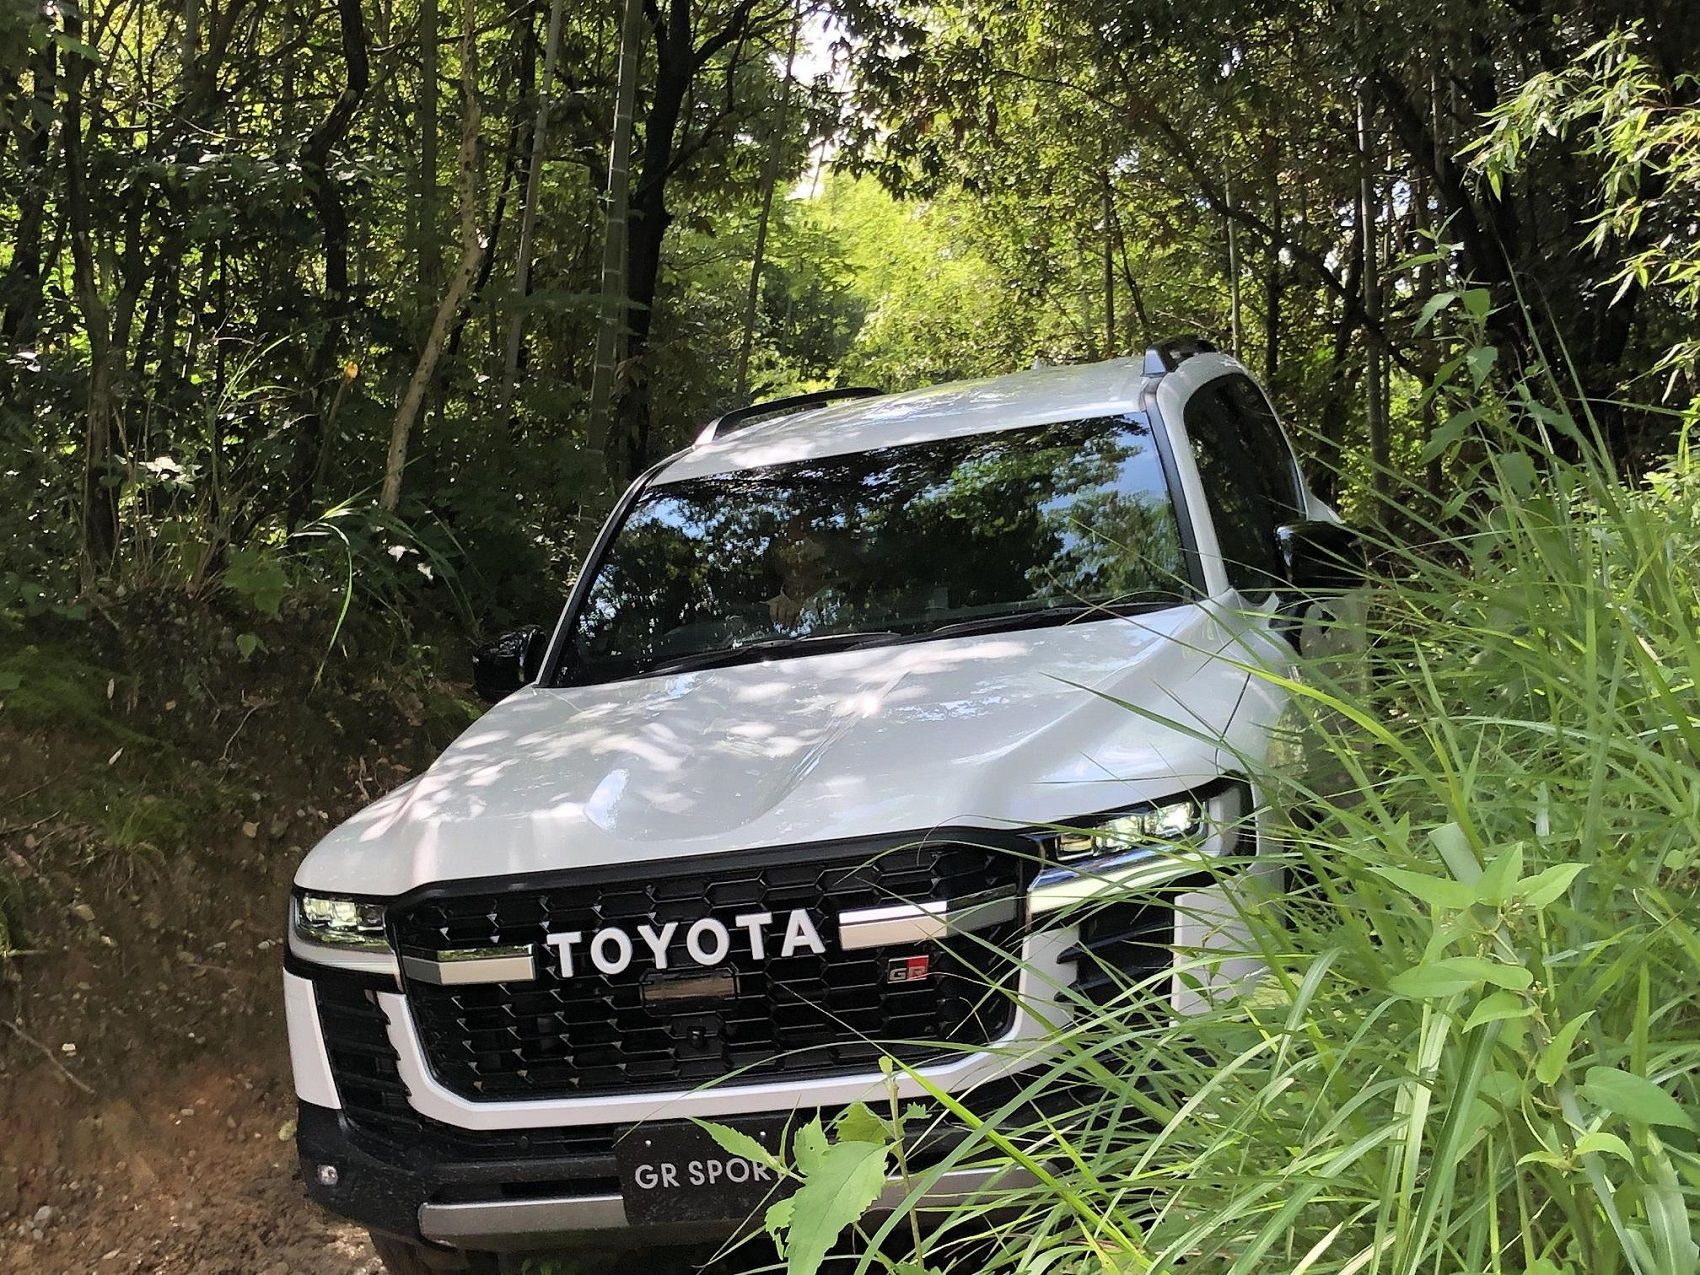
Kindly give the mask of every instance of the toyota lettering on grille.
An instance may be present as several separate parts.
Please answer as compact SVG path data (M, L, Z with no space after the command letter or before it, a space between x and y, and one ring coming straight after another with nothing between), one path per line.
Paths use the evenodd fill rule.
M779 918L767 911L735 915L730 926L714 918L701 918L683 928L683 953L690 963L703 967L717 966L729 958L735 947L755 961L764 961L774 954L784 959L805 951L820 956L826 949L813 919L805 909L794 909ZM632 931L611 925L592 932L576 931L548 934L544 942L556 953L561 978L572 978L586 956L590 966L603 975L617 975L629 968L638 955L640 943L656 970L668 970L680 954L676 945L682 923L672 920L662 925L639 924Z

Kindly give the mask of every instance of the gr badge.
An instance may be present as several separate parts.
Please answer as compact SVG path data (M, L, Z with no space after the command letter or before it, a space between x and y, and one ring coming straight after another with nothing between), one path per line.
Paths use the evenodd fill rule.
M930 957L926 955L895 957L887 960L885 982L892 984L902 984L913 983L927 980L930 974Z

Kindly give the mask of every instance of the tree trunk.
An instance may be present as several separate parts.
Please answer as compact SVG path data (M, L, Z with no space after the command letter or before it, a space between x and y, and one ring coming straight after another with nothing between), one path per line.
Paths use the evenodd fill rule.
M800 3L794 13L782 80L780 104L774 138L765 157L763 181L763 200L760 211L743 316L741 340L737 363L735 400L740 405L747 401L749 363L752 352L765 253L781 151L791 106L793 73L802 17Z
M325 117L309 136L302 150L302 171L309 184L311 200L319 223L326 283L323 305L324 327L306 359L301 412L294 439L289 494L284 505L287 525L293 530L309 513L327 439L322 395L332 376L344 321L352 305L348 273L348 222L338 183L328 170L331 154L345 140L370 84L369 50L361 0L337 0L342 51L346 69L345 85Z
M1380 202L1376 192L1374 166L1376 150L1372 130L1370 98L1366 87L1358 99L1358 131L1360 174L1360 225L1363 257L1362 302L1366 325L1379 328L1382 294L1378 260ZM1384 520L1387 514L1386 501L1390 490L1391 460L1383 390L1382 351L1378 345L1366 349L1365 398L1372 490L1375 496L1376 517Z
M652 420L649 376L644 360L654 319L663 245L672 219L667 203L668 184L678 167L718 135L720 126L735 115L728 107L681 143L679 126L699 73L719 51L731 49L724 71L729 87L738 74L739 52L753 33L755 0L739 0L720 27L698 45L693 34L693 0L669 0L664 14L659 4L648 10L656 32L655 81L645 118L641 171L633 189L626 229L625 301L627 309L625 374L616 397L615 420L609 434L617 441L606 448L612 474L623 482L649 463Z
M1462 246L1466 276L1492 291L1496 304L1488 322L1496 338L1512 350L1527 349L1527 334L1523 331L1515 265L1522 238L1522 227L1508 201L1485 186L1471 188L1465 167L1434 136L1428 111L1414 103L1405 83L1386 69L1373 72L1362 109L1367 109L1369 88L1387 115L1392 131L1415 162L1427 167L1449 231ZM1485 110L1496 102L1496 94L1480 107Z
M320 221L328 297L336 304L350 299L348 223L339 183L329 172L330 154L345 140L371 81L366 29L360 0L337 0L342 48L346 69L345 83L325 120L309 135L302 154L302 172L311 185L312 199Z
M1279 368L1281 327L1283 319L1283 302L1287 268L1277 248L1263 253L1266 267L1263 281L1264 303L1264 340L1263 365L1264 383L1271 396L1277 393L1276 381ZM1272 222L1279 224L1285 219L1280 182L1271 183L1269 213Z
M477 202L477 158L480 118L476 54L476 0L463 0L463 30L461 44L461 75L464 110L462 133L457 160L457 186L460 222L461 252L458 266L437 309L418 362L393 419L379 506L384 512L393 512L398 504L411 431L432 378L450 326L454 320L477 272L483 249L478 233Z
M66 213L69 224L73 267L73 287L89 344L89 369L82 464L82 538L85 563L96 572L106 567L116 553L119 525L118 483L114 460L117 415L114 365L111 317L100 290L92 238L92 219L82 143L84 85L91 63L74 53L68 57L63 128L66 175ZM75 41L82 37L82 22L72 9L65 16L66 34Z
M1143 291L1128 259L1125 234L1112 198L1110 206L1110 215L1114 224L1114 236L1120 275L1128 293L1139 328L1138 345L1131 347L1130 353L1139 353L1142 348L1149 347L1153 340L1150 318L1144 302Z
M529 294L532 244L537 218L537 207L564 1L552 0L545 40L544 63L527 173L515 271L515 308L509 323L501 389L496 419L502 429L507 428L516 381L526 315L526 299Z
M439 61L438 56L439 17L437 0L420 0L419 27L421 75L417 117L420 137L419 200L417 212L416 269L421 299L436 295L438 286L437 211L438 175L438 133L439 115L438 92Z
M1235 359L1242 358L1242 335L1241 294L1236 221L1231 212L1234 203L1230 178L1224 173L1223 190L1230 212L1226 219L1226 228L1232 352Z
M694 44L692 0L671 0L666 20L656 19L656 79L644 123L641 171L633 189L628 219L625 288L627 310L625 358L628 371L615 399L615 443L608 448L612 473L618 481L627 482L647 465L652 420L649 373L643 362L654 320L663 245L673 217L667 204L668 183L677 164L680 121L698 73L714 49L747 35L747 2L701 50Z
M628 284L626 273L629 252L630 216L628 201L631 144L639 61L643 0L624 0L621 22L615 109L610 146L601 271L600 315L592 379L587 445L592 455L605 457L610 433L615 377L622 353L622 331L627 326Z
M0 284L0 333L11 343L21 346L34 345L42 293L42 245L46 210L53 176L49 159L55 112L54 98L57 75L57 46L52 39L43 40L32 65L33 88L30 108L24 114L29 123L28 142L22 149L23 171L31 176L18 194L18 214L10 264ZM52 25L51 8L43 5L43 20Z
M184 67L189 67L195 62L199 47L200 29L200 0L185 0L183 8L183 23L180 50L181 61Z
M1351 395L1353 337L1362 315L1361 307L1343 299L1331 346L1327 386L1315 432L1310 486L1320 500L1331 505L1337 501L1341 487L1341 472ZM1346 249L1348 260L1345 282L1346 297L1355 297L1361 294L1363 274L1363 235L1360 221L1362 208L1354 208Z
M1113 204L1113 193L1108 169L1100 174L1102 203L1102 279L1105 319L1105 357L1115 358L1119 353L1115 303L1115 278Z
M514 121L510 126L501 167L501 176L484 239L486 245L467 300L452 326L446 348L446 357L452 361L459 355L474 301L483 295L493 274L496 260L495 248L501 241L507 206L521 168L519 156L522 150L529 154L529 135L520 118L535 89L536 77L536 41L532 39L533 29L529 23L515 31L519 60ZM500 357L500 334L491 332L491 357Z

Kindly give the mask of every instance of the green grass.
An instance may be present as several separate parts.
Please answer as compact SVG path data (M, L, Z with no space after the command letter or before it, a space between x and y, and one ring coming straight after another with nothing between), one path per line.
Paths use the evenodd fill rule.
M208 827L217 825L221 816L228 821L228 811L242 808L242 791L202 773L192 771L176 775L171 784L88 775L80 785L64 787L64 820L79 829L85 864L128 875L143 861L158 864L169 855L198 846Z
M121 742L145 742L145 737L125 727L111 711L110 696L119 690L119 675L89 662L61 644L46 645L24 642L5 627L4 617L0 617L0 722L17 730L77 728L91 736Z
M1247 913L1252 944L1271 969L1259 995L1194 1020L1129 1028L1111 1014L1069 1039L1060 1080L1084 1081L1102 1091L1053 1136L1069 1152L1071 1209L1041 1191L1004 1264L1034 1270L1060 1255L1066 1265L1144 1270L1455 1272L1688 1272L1697 1265L1691 1225L1700 1184L1695 1145L1700 1006L1692 863L1700 840L1700 533L1686 467L1635 493L1588 467L1536 468L1541 459L1516 451L1493 456L1482 472L1482 515L1445 556L1386 546L1388 578L1370 617L1375 675L1347 684L1313 668L1299 692L1326 773L1347 780L1321 789L1289 774L1266 777L1275 809L1310 811L1308 826L1287 829L1288 853L1307 891Z
M1277 830L1294 887L1284 898L1243 897L1246 949L1269 967L1256 992L1186 1019L1141 1011L1163 987L1132 987L1109 1009L1084 1007L1025 1096L1049 1095L1053 1113L1041 1121L1021 1101L1008 1104L957 1157L1041 1168L1042 1183L999 1200L1015 1220L969 1205L917 1257L938 1268L958 1241L977 1240L977 1271L1597 1274L1694 1272L1700 1187L1700 913L1694 898L1700 845L1700 474L1684 456L1633 490L1596 464L1559 464L1534 451L1488 451L1444 541L1385 544L1368 626L1370 667L1312 662L1297 685L1295 713L1309 725L1308 767L1262 775L1271 810L1305 813ZM877 1228L888 1245L908 1233L901 1217ZM895 1260L870 1249L870 1267Z

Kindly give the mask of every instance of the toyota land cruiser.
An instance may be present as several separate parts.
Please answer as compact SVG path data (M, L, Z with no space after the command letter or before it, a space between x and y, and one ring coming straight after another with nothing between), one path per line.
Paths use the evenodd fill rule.
M764 1166L723 1152L695 1120L714 1119L768 1138L786 1120L929 1083L957 1096L993 1092L1036 1058L1046 1034L1097 993L1102 965L1148 975L1182 1009L1199 984L1162 973L1233 923L1216 884L1084 921L1076 906L1161 877L1176 845L1257 865L1256 774L1284 698L1256 668L1290 664L1296 607L1352 583L1350 534L1309 492L1273 409L1241 365L1199 343L1173 342L1131 359L900 393L833 391L730 412L634 484L608 520L553 629L513 633L480 653L476 680L492 707L425 772L330 833L297 873L284 978L303 1176L312 1198L367 1227L393 1271L476 1269L494 1253L577 1245L631 1247L733 1235L776 1185ZM925 1179L929 1201L960 1199L983 1182L947 1165Z

